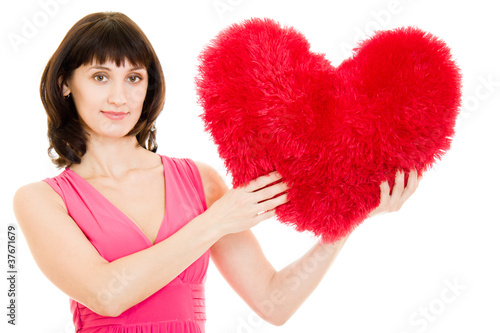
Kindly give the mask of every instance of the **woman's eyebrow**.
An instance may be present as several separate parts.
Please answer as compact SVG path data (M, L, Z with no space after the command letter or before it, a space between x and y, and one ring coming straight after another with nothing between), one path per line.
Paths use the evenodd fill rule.
M94 65L96 66L92 66L87 70L89 71L93 69L97 69L110 70L110 68L100 65Z
M91 67L87 70L89 71L93 69L99 69L106 70L110 71L111 69L108 67L100 65L96 65ZM142 66L136 66L138 67L134 67L130 69L129 70L129 71L146 70L146 68Z

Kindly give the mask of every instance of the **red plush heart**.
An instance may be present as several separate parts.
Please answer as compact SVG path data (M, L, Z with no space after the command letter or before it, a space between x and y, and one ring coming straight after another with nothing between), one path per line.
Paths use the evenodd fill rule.
M283 27L269 19L253 19L231 26L219 34L200 55L199 75L196 80L200 102L205 110L202 118L233 178L233 186L242 185L261 175L277 170L291 187L288 193L290 203L277 208L278 219L300 231L308 230L328 241L334 241L350 233L380 203L380 182L388 180L392 187L396 171L417 169L419 176L449 149L460 102L461 76L446 44L434 36L412 27L379 32L359 45L353 56L335 68L322 54L312 53L305 37L293 28Z

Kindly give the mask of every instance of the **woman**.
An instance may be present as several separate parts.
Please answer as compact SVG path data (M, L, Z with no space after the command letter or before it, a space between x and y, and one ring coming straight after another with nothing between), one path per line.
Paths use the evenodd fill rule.
M84 17L71 28L46 66L41 82L41 97L48 116L49 155L54 150L53 163L65 170L55 177L23 186L16 193L14 199L15 213L36 262L45 275L70 298L76 332L205 332L204 284L209 255L228 282L256 313L268 322L278 325L284 324L316 287L342 247L346 238L334 244L319 243L294 263L277 272L266 259L250 228L275 215L274 208L285 203L287 186L276 172L259 177L244 187L229 190L219 175L210 166L187 159L178 159L156 154L155 130L154 123L163 106L165 90L161 66L149 41L137 25L122 13L95 13ZM417 172L411 172L405 188L403 173L398 173L394 189L390 195L387 182L381 183L381 203L369 216L399 209L418 186ZM317 269L299 284L290 284L287 278L313 258L321 257ZM268 306L275 298L277 290L284 301Z

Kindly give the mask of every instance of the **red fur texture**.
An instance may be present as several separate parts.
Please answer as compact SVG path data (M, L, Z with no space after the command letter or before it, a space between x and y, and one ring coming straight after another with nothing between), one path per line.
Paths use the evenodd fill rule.
M309 230L329 243L349 234L380 202L380 183L388 179L392 187L396 170L409 171L416 168L420 176L449 149L460 104L461 88L461 75L446 44L433 35L412 27L377 32L358 46L351 57L335 67L321 54L312 53L307 39L292 27L283 27L271 19L251 19L223 30L201 53L199 71L196 81L199 100L205 111L201 116L232 176L235 188L276 169L291 187L288 193L290 202L276 209L279 221L293 226L299 231Z

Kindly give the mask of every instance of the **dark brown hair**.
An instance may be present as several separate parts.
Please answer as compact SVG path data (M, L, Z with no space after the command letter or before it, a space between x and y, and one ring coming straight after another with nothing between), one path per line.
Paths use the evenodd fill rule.
M127 135L135 135L140 145L149 150L155 152L157 148L155 132L153 125L164 105L165 93L165 87L162 69L156 54L150 42L140 28L128 17L122 13L112 12L102 12L87 15L76 23L68 32L46 66L41 78L40 91L41 99L47 115L49 147L48 152L53 162L60 168L74 164L79 164L86 151L86 133L81 126L75 105L71 97L66 99L62 93L62 83L70 78L74 70L82 65L86 65L95 61L100 64L110 61L114 61L118 67L127 60L134 66L142 65L147 69L148 77L148 88L143 107L142 113L136 125ZM53 156L52 151L56 152L58 156Z

